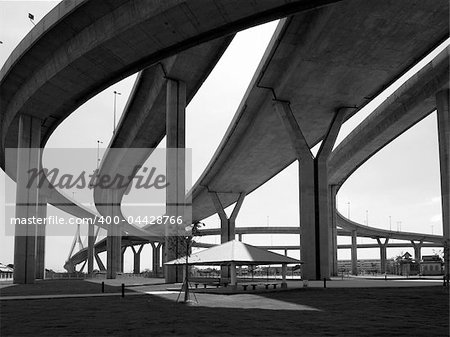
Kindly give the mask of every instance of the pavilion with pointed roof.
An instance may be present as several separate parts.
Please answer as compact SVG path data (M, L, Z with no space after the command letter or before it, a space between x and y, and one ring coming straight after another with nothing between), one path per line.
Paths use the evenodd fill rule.
M167 265L226 265L230 265L231 274L231 278L230 282L232 286L237 284L236 273L236 266L241 265L257 265L282 264L282 287L286 285L286 278L287 264L301 264L301 261L293 258L272 252L235 240L231 240L223 244L206 249L197 253L191 254L188 258L184 257L164 263Z

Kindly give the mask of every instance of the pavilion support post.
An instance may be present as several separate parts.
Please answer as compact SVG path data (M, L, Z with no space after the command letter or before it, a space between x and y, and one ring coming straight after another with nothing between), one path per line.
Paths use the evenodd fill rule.
M38 217L38 179L31 180L32 171L40 169L40 160L41 120L27 115L20 115L19 120L17 162L16 201L16 218L29 219ZM13 282L23 284L34 283L36 275L36 224L28 224L28 220L26 224L15 224L14 254L14 263Z
M230 217L227 217L224 207L221 202L219 196L217 192L208 192L215 206L217 212L219 216L221 224L221 244L222 244L235 239L235 224L237 216L240 210L246 195L244 192L239 194L239 196L235 206ZM228 266L221 266L221 280L229 280L231 276L231 271L232 267Z
M377 238L377 241L380 248L380 263L381 273L384 274L386 273L386 269L387 253L387 247L389 240L389 238L386 238L384 243L381 242L380 238Z
M444 261L445 276L448 283L450 279L450 119L449 104L450 90L446 89L436 93L436 100L438 123L439 153L440 170L441 190L442 217L443 231Z
M168 184L166 191L166 214L176 219L180 216L184 217L185 193L185 180L186 176L185 169L185 135L186 83L182 81L167 79L166 109L166 146L167 150L166 155L166 177ZM183 245L183 238L180 237L180 227L177 223L165 225L165 248L164 253L166 262L177 259L185 255L185 249ZM183 266L171 265L165 265L165 279L166 283L183 282Z
M319 280L330 277L331 273L330 263L330 257L332 250L331 244L333 235L332 224L329 217L331 198L328 186L327 164L346 111L338 108L333 118L316 157L312 153L305 137L288 102L275 100L274 107L282 122L291 141L292 147L296 153L299 164L299 192L300 226L301 230L300 243L301 259L304 263L302 270L302 278Z
M231 261L230 268L230 284L232 287L236 287L237 285L236 267L236 263L232 262Z

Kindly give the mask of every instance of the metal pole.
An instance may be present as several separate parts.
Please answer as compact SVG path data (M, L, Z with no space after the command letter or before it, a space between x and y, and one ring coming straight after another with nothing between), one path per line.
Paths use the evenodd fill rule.
M102 144L104 143L99 140L97 140L97 172L99 168L100 157L99 153L99 149L100 143Z
M121 95L121 93L116 91L114 91L114 112L113 129L113 135L115 134L116 126L116 97L117 95Z
M347 202L348 208L348 215L347 217L350 221L350 201Z

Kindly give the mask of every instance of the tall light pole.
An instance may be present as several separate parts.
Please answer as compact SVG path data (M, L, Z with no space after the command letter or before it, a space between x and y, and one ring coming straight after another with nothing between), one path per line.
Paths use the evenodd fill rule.
M368 210L366 210L366 226L369 226L368 214Z
M348 210L348 215L347 217L350 221L350 201L347 202Z
M434 233L434 225L431 225L431 230L432 234L431 232L432 236Z
M391 224L392 226L391 221L391 216L389 216L389 230L392 231L392 229Z
M113 135L115 134L116 126L116 99L117 95L121 95L121 93L116 91L112 92L114 93L114 113L113 130Z
M103 142L99 140L97 140L97 172L98 172L100 160L99 150L100 144L103 144Z

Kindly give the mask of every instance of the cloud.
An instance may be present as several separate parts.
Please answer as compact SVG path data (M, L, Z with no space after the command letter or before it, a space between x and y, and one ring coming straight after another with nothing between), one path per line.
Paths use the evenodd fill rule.
M438 197L433 197L431 200L431 204L440 203L441 203L441 196L436 196Z
M423 206L429 206L436 205L441 203L441 196L436 196L426 201L421 203L420 205Z
M431 223L432 222L436 222L437 223L442 222L442 214L436 214L430 218Z

